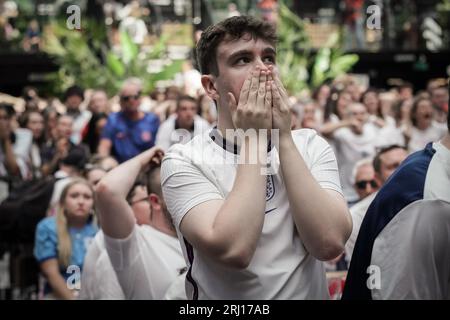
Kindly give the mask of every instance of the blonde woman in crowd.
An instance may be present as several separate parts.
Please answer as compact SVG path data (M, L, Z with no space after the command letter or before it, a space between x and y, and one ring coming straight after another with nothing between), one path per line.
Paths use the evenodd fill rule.
M97 227L93 218L94 198L94 192L92 187L85 179L75 178L63 189L59 203L59 208L55 216L45 218L38 225L36 230L34 254L39 264L41 272L45 278L44 299L76 299L76 292L70 288L77 289L77 283L80 279L80 275L88 245L97 232Z

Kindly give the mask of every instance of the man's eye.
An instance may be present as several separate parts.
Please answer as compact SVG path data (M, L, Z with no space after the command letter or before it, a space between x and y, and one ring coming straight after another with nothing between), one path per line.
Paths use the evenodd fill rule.
M268 63L273 64L275 63L275 57L271 56L266 57L264 59L264 63Z
M250 59L247 57L242 57L236 60L236 64L245 64L250 62Z

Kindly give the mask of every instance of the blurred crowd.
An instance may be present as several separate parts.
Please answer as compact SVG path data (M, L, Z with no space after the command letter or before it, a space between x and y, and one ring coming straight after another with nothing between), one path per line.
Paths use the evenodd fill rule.
M103 89L83 88L81 84L68 88L61 99L40 97L38 90L32 87L24 87L22 97L16 98L1 95L2 99L10 103L0 103L0 203L3 207L27 200L17 195L24 184L32 186L44 181L51 181L52 187L46 197L41 198L36 189L22 189L36 193L36 199L45 199L45 213L40 218L56 217L54 230L70 230L68 220L59 219L58 211L71 210L70 201L65 201L69 187L78 181L79 194L93 200L93 186L111 169L156 145L166 150L175 143L185 143L195 136L216 126L217 111L214 103L201 89L175 86L157 90L148 95L143 94L140 79L132 78L125 81L116 96L109 98ZM292 130L311 128L327 139L333 148L338 162L342 187L354 221L361 220L375 194L407 155L423 148L429 142L438 140L447 132L448 92L446 79L430 79L426 88L415 88L407 82L393 88L377 88L363 87L352 75L345 75L329 83L323 84L307 96L292 95ZM37 298L37 292L44 294L46 286L33 281L43 269L26 267L21 264L39 261L54 255L67 233L58 232L58 240L53 239L53 248L49 243L48 229L53 227L47 222L35 231L36 224L31 226L32 240L24 244L8 239L0 239L0 288L3 298ZM92 238L97 231L97 223L93 216L94 202L89 200L80 210L92 218L76 221L80 238ZM347 269L355 239L351 237L344 255L327 263L327 271L333 272ZM86 249L81 246L67 260L82 267ZM22 290L14 296L14 287ZM48 189L38 187L41 193ZM354 229L352 236L356 236L358 230ZM61 224L68 228L55 227Z

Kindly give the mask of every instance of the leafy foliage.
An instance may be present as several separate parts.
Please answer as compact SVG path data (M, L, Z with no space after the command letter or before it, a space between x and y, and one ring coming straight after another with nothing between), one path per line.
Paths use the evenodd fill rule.
M282 2L280 2L279 16L278 21L277 30L279 38L278 49L278 64L281 76L286 87L289 92L294 95L308 88L312 89L316 88L326 81L332 80L338 76L348 71L358 60L358 56L354 54L345 54L338 48L339 40L339 34L331 34L327 43L315 53L312 50L310 42L306 33L303 21L295 14Z
M120 32L120 45L116 48L111 49L108 44L106 38L102 33L95 22L91 21L79 31L66 28L65 24L54 22L47 27L44 34L44 45L43 49L46 53L55 58L59 66L59 71L49 76L54 93L60 93L73 84L77 84L87 88L104 88L110 96L116 94L125 78L137 77L143 81L145 94L151 91L155 88L157 80L170 80L181 71L182 60L172 60L167 57L167 37L163 36L148 50L137 45L126 32ZM149 66L156 61L159 66L158 70Z

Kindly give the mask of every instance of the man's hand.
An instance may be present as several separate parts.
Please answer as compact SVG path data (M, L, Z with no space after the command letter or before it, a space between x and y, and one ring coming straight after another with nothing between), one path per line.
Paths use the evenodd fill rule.
M161 165L160 164L164 155L164 151L159 147L155 146L140 154L139 157L140 162L144 172L148 171L155 166Z
M282 83L277 74L273 73L269 76L269 80L273 80L271 83L271 88L273 99L272 117L273 123L273 129L280 129L280 135L290 135L291 129L291 109L290 104L289 97Z
M272 129L272 113L271 109L272 101L272 94L268 80L268 75L269 77L272 71L262 70L257 66L245 81L241 89L238 104L232 93L228 93L229 102L229 106L232 113L232 118L235 128L244 130L251 129Z

